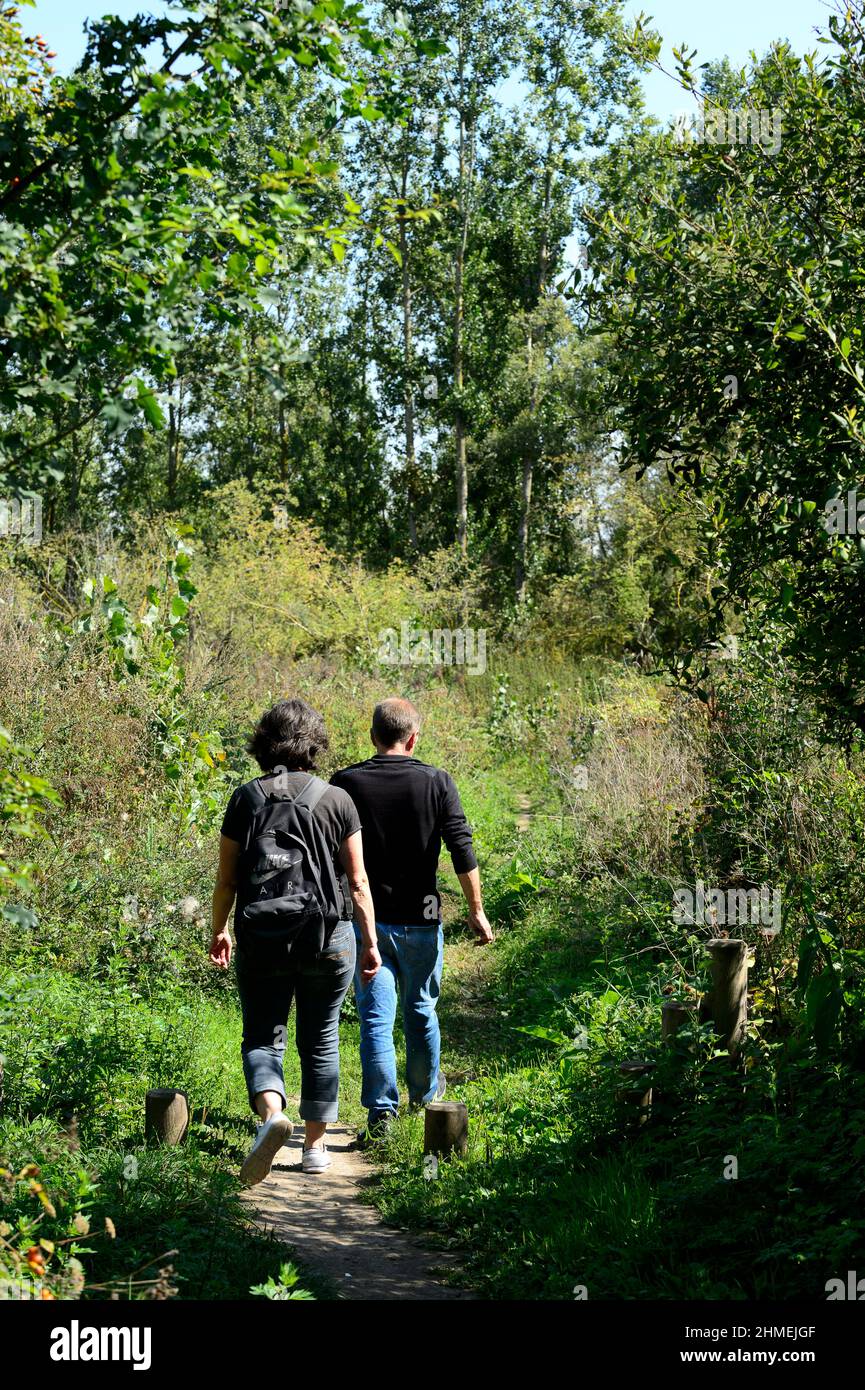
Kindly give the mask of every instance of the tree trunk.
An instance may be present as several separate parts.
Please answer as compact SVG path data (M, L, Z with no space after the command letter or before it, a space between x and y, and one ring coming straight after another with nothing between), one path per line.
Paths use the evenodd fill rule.
M520 500L520 516L518 528L515 585L515 595L518 605L525 600L528 567L530 522L535 463L533 448L530 444L523 458ZM545 292L549 269L549 227L552 192L552 164L554 136L552 130L548 138L545 163L540 245L539 249L536 305L540 304ZM530 400L529 411L532 419L536 421L538 405L538 385L534 372L534 327L529 325L527 345L527 361L530 383ZM556 104L554 99L553 110L555 114Z
M462 553L467 554L467 515L468 493L466 428L462 407L458 403L455 414L456 519L456 539ZM453 368L454 388L458 401L462 391L464 380L463 350L464 302L463 278L464 272L464 241L458 252L455 264L455 320Z
M527 452L523 460L520 503L520 516L517 544L516 586L515 590L517 603L521 604L525 597L527 577L529 522L534 471L534 462L531 453Z
M459 217L459 235L454 266L453 386L457 402L454 419L456 490L456 540L463 555L467 554L467 523L468 495L466 423L460 400L464 383L464 289L465 263L470 217L470 188L473 171L473 161L475 134L473 113L467 116L464 101L464 56L462 48L463 39L460 33L459 82L458 213Z
M532 490L534 475L534 460L531 442L527 447L523 458L520 500L520 513L518 529L515 586L516 603L521 604L525 598L528 564L528 548ZM529 374L532 380L530 409L533 416L536 411L536 387L532 376L534 363L533 358L533 331L530 326L527 345L527 362Z
M403 417L404 439L404 471L406 482L407 515L410 545L414 551L419 550L416 521L417 493L417 475L415 429L415 410L413 368L413 314L409 244L405 216L399 218L399 242L401 261L402 333L403 341ZM403 143L403 159L401 175L401 197L405 201L407 196L408 176L407 130Z
M460 412L458 412L455 431L457 487L456 522L456 535L457 543L463 555L467 555L467 508L468 498L467 457L465 423Z
M619 1065L619 1073L625 1083L617 1088L617 1098L629 1106L635 1107L635 1117L639 1126L648 1122L652 1110L653 1092L650 1082L653 1068L651 1063L625 1062Z
M283 488L287 487L288 477L288 448L286 422L284 389L285 377L285 364L280 362L279 374L282 391L278 405L279 472L280 482Z
M173 509L176 503L177 486L180 458L182 419L182 378L178 376L178 394L176 407L172 398L169 402L169 419L167 473L167 491L169 507Z

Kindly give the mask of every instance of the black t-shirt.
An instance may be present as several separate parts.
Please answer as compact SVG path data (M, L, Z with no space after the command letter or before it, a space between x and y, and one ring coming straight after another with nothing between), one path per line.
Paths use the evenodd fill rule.
M380 754L334 774L331 785L349 792L359 814L363 832L364 861L371 887L376 919L387 925L431 925L440 921L440 904L436 876L442 841L447 845L455 872L464 873L477 866L471 831L451 775L408 755Z
M329 784L312 812L322 830L333 857L333 862L348 910L351 903L347 880L339 862L338 854L344 840L361 829L361 820L349 794ZM221 834L239 843L242 855L249 849L253 812L242 786L236 789L229 801L221 827ZM308 782L311 774L307 772L264 773L258 780L266 793L270 781L279 774L284 779L283 788L292 795L297 795Z

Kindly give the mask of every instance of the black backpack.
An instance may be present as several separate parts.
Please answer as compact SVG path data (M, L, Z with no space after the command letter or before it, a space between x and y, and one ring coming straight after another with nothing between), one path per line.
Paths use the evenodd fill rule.
M320 952L334 926L347 912L344 895L334 868L331 850L313 811L328 785L313 774L298 794L293 797L276 785L266 792L258 778L243 788L254 818L248 847L242 859L235 922L239 950L256 966L275 967L286 964L292 950L302 946L304 956Z

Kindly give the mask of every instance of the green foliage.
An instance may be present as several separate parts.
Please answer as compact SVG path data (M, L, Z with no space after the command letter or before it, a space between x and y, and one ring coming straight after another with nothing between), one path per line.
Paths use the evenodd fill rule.
M679 144L640 115L634 64L658 61L660 41L640 18L626 40L619 0L510 9L496 0L459 0L372 20L343 0L257 12L226 4L91 25L84 65L61 78L12 12L0 13L0 247L2 490L42 501L42 540L26 545L0 513L0 1052L2 1056L0 1295L17 1280L48 1297L330 1298L281 1246L251 1230L235 1175L253 1128L238 1059L239 1024L232 980L209 969L203 952L219 815L233 787L252 773L245 740L254 716L277 696L301 694L324 712L332 740L321 772L367 755L370 707L386 693L413 697L424 715L420 756L453 772L472 823L497 944L480 954L462 942L462 901L446 864L445 1072L473 1119L467 1160L422 1167L419 1116L401 1117L386 1144L381 1209L462 1247L474 1285L489 1298L685 1298L815 1299L829 1277L865 1259L861 1205L865 1077L861 536L828 534L821 509L862 481L859 231L862 4L831 22L824 66L777 46L742 74L721 63L700 70L708 108L783 108L781 146ZM781 933L743 925L751 959L748 1038L736 1067L701 1014L709 925L676 920L672 892L699 879L723 891L764 883L782 895ZM384 660L382 633L403 626L485 629L492 655L488 673ZM144 1090L183 1084L194 1105L189 1139L178 1150L148 1150L141 1134ZM343 1098L349 1121L360 1119L356 1010L342 1016ZM638 1125L632 1083L621 1067L651 1065L652 1114ZM659 1009L670 999L692 1005L691 1021L662 1046ZM509 111L496 95L504 68L525 82L524 110ZM589 265L568 269L567 245L589 227ZM679 80L696 90L694 54L675 49Z
M17 1219L0 1221L0 1299L27 1300L75 1299L80 1297L84 1282L83 1266L77 1256L90 1250L81 1240L89 1235L90 1223L88 1212L92 1202L92 1183L86 1171L78 1169L71 1187L58 1196L48 1191L40 1180L40 1167L29 1162L17 1172L0 1166L0 1186L3 1212Z
M187 637L190 606L198 590L188 577L192 563L191 527L172 529L160 584L147 584L144 611L136 619L120 594L116 583L106 575L84 581L84 596L90 607L65 633L74 641L74 634L97 634L105 643L116 665L120 685L125 676L140 676L149 697L152 731L167 783L166 810L184 833L209 829L224 806L228 777L224 764L226 756L218 729L200 731L190 710L184 669L181 663L182 645ZM209 706L213 703L205 692L198 715L207 715Z
M468 1158L439 1165L434 1181L421 1168L416 1120L400 1121L385 1147L387 1166L378 1202L387 1217L416 1224L464 1253L467 1280L488 1298L570 1299L584 1286L590 1298L821 1299L826 1280L863 1257L865 1227L849 1206L852 1192L861 1192L861 1128L865 1102L863 1070L860 892L849 887L858 841L862 776L821 747L813 711L794 696L768 635L764 647L742 646L738 663L723 663L714 686L714 719L707 729L702 704L661 697L645 679L625 678L582 687L596 733L586 749L590 780L564 821L536 815L513 857L513 838L493 839L483 873L499 935L481 997L471 971L444 992L445 1067L471 1116ZM679 927L671 920L672 886L683 878L725 884L736 874L784 884L783 928L777 940L745 927L753 951L748 1040L739 1071L695 1008L708 986L705 927ZM645 831L629 813L635 768L626 751L645 737L668 770L664 792L675 833L652 841L660 872L640 874ZM692 1004L695 1012L671 1045L660 1045L660 1008L668 998ZM649 1124L640 1127L627 1093L653 1086ZM623 1082L619 1065L636 1061L653 1066L645 1083ZM701 777L669 778L669 767L699 756ZM602 783L591 806L593 777Z
M114 435L143 417L151 428L161 428L164 413L153 391L176 375L175 355L186 333L203 314L228 324L263 301L262 272L273 264L294 268L323 243L339 257L347 226L336 217L317 223L302 196L328 182L334 167L307 141L274 153L272 168L259 169L252 184L234 185L222 175L221 159L240 105L268 82L290 86L292 73L314 70L330 83L333 123L348 117L375 119L396 112L385 73L372 92L352 64L357 51L381 56L391 40L373 33L364 12L339 0L326 0L314 9L262 9L253 25L240 1L124 20L112 16L90 26L84 62L69 76L46 77L14 17L3 17L3 53L39 99L3 102L2 124L0 280L4 287L4 317L9 333L0 388L0 407L7 417L2 458L15 469L16 482L60 477L75 457L66 453L69 435L98 419ZM150 69L144 56L156 44L164 60Z
M697 141L645 130L630 134L602 168L593 215L593 256L604 268L590 295L606 335L612 334L611 382L626 464L638 471L663 468L691 500L705 566L715 574L690 618L689 652L729 631L730 614L748 606L772 627L791 659L793 672L837 728L861 727L863 541L855 526L836 535L826 523L825 507L862 485L863 366L859 361L859 324L862 314L861 248L853 209L861 176L861 78L865 54L860 3L829 19L821 63L813 53L799 59L782 43L741 74L720 63L707 67L700 92L692 54L677 54L681 86L704 102L706 137ZM763 134L712 136L718 120L755 118L764 112ZM636 37L650 58L658 56L649 39ZM667 655L675 662L684 652L671 643Z
M488 731L496 744L527 751L538 744L545 730L555 723L559 709L559 695L551 682L547 682L542 697L528 700L523 706L510 694L510 678L505 672L496 682L494 698L488 721Z
M5 1110L0 1123L0 1153L19 1178L3 1174L0 1279L37 1279L55 1297L247 1297L255 1277L278 1275L285 1248L253 1231L239 1197L238 1166L254 1131L241 1074L236 1009L208 1003L184 981L151 990L148 1000L124 982L121 970L99 983L48 972L27 977L4 972L0 984L0 1052L4 1059ZM193 1116L187 1143L175 1150L147 1149L142 1141L144 1092L152 1086L177 1084L179 1077L189 1093Z
M0 830L14 840L26 841L46 834L42 818L50 805L59 799L47 780L23 770L22 764L28 756L27 750L14 744L10 734L0 725L0 754L3 760L0 770ZM6 844L0 846L0 916L28 927L34 924L33 914L19 903L8 901L13 891L26 891L30 886L32 864L11 856Z
M278 663L327 653L373 668L380 646L380 631L410 618L419 606L422 588L397 561L384 573L369 572L356 563L348 564L326 547L313 526L291 518L274 517L268 501L238 482L229 484L211 496L200 520L207 551L199 610L210 634L234 641L241 650L260 649Z
M264 1297L273 1301L304 1300L309 1301L314 1299L314 1295L302 1288L298 1287L301 1276L293 1264L288 1263L281 1265L277 1279L272 1276L264 1283L254 1286L250 1290L251 1294Z

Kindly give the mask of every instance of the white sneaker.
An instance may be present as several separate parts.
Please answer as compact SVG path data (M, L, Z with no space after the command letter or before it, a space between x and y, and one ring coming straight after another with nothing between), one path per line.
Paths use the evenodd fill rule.
M269 1175L276 1154L291 1136L293 1128L292 1124L283 1112L271 1117L259 1127L254 1143L240 1170L240 1176L244 1186L253 1186L262 1181Z
M302 1159L302 1172L307 1173L320 1173L326 1171L332 1164L332 1159L324 1146L312 1147L303 1150Z

